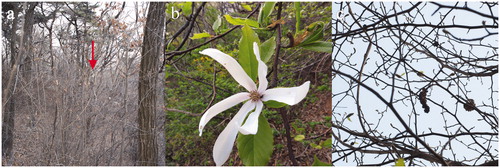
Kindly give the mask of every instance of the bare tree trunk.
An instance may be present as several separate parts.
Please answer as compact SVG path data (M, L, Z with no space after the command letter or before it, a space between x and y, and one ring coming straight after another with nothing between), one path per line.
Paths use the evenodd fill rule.
M23 31L21 40L20 44L20 50L17 52L18 54L14 56L15 60L8 78L7 82L3 91L2 103L3 109L3 113L2 136L2 140L3 158L11 158L12 156L13 138L14 134L13 132L14 128L15 100L14 102L15 92L15 86L17 82L18 71L20 66L20 61L24 59L29 53L26 49L30 47L33 23L33 18L34 10L37 4L38 3L25 3L28 8L25 15L25 20L23 26ZM17 53L13 51L12 53Z
M14 18L12 23L11 36L10 46L11 48L11 55L10 59L11 67L15 64L16 48L16 41L18 40L16 32L17 32L17 23L19 19L18 16L19 10L16 3L16 5L13 5Z
M51 70L51 74L54 75L55 75L54 70L54 60L53 43L52 45L53 39L52 40L53 36L53 27L55 20L55 13L52 18L52 21L49 28L48 27L49 35L49 48L50 54Z
M53 44L53 30L54 23L56 20L56 14L58 10L57 11L58 7L55 3L56 9L51 15L51 18L52 20L50 24L50 26L48 26L49 36L49 50L50 54L51 70L51 74L54 75L55 75L54 64L55 64L54 59L55 55L54 57Z
M159 63L159 57L162 53L162 48L165 14L165 2L151 2L149 7L147 19L144 31L144 37L142 49L142 56L140 64L139 83L138 89L139 91L139 108L138 112L139 132L139 148L138 153L139 165L146 166L150 166L157 165L158 156L157 153L157 147L155 135L156 98L157 88L156 84L158 79L157 70Z
M33 63L32 44L32 36L34 20L34 10L37 5L37 3L31 2L32 3L28 3L28 9L25 14L25 19L23 29L24 34L22 38L23 38L23 46L22 50L26 50L23 57L24 59L20 65L21 66L23 70L23 74L26 79L30 79L30 75L32 70Z

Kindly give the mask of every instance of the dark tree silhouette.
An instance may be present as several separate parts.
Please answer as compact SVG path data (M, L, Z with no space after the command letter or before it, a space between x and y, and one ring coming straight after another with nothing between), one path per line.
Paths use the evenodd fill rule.
M15 107L15 101L14 97L15 91L14 87L15 79L18 74L22 64L22 68L26 71L20 71L23 72L28 72L25 70L31 69L30 63L24 63L21 61L30 62L31 57L31 47L32 39L34 10L37 4L38 3L24 3L23 6L25 7L13 6L13 10L16 11L16 21L18 16L17 13L18 7L25 10L24 20L21 37L21 41L19 42L21 50L14 50L16 41L12 44L11 53L11 59L14 59L12 66L7 82L3 88L2 103L3 114L2 135L2 147L3 151L2 155L4 158L8 158L12 157L13 139L14 134L13 132L15 124L14 125ZM12 39L16 39L15 32L12 32L13 36ZM13 25L12 30L15 31L16 29L15 25ZM30 76L25 76L26 79ZM18 5L17 3L12 5Z

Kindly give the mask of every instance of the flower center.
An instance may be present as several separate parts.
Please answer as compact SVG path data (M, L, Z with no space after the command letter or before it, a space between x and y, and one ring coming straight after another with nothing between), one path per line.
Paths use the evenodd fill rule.
M256 91L251 91L250 94L250 99L255 102L255 101L259 101L260 100L262 95L261 95Z

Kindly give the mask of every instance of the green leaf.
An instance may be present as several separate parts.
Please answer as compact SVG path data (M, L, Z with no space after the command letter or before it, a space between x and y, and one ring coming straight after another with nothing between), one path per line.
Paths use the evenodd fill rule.
M248 11L252 11L251 7L249 6L251 5L245 4L241 4L241 5L244 9Z
M395 163L395 166L403 166L404 168L405 164L404 159L402 158L398 158Z
M255 42L260 43L260 41L256 33L247 25L245 25L242 29L242 38L240 39L239 46L239 56L238 61L245 71L250 77L254 82L258 75L258 65L256 57L253 50L253 43Z
M347 120L351 122L352 122L350 118L353 114L354 116L354 113L349 113L346 117Z
M303 140L304 138L305 140L305 136L303 135L296 135L294 138L295 141L299 141L299 142Z
M306 45L319 40L322 40L323 36L323 34L324 22L318 21L311 24L307 27L305 31L307 31L309 35L298 45ZM329 52L331 52L330 50Z
M246 24L250 26L255 28L259 28L259 25L257 21L250 19L245 19L245 24Z
M259 24L265 26L267 25L265 24L269 19L269 17L273 10L275 5L278 2L265 2L263 6L261 8L259 12L258 21Z
M315 41L317 42L313 42L306 45L301 45L301 47L305 49L314 51L321 52L331 53L333 50L333 43L331 42L319 41Z
M318 149L322 149L322 146L320 145L318 145L314 143L310 143L310 146L313 148Z
M238 153L245 166L263 166L267 165L269 161L273 151L273 137L272 130L266 118L260 114L258 124L258 130L257 134L253 135L244 135L239 133L237 140L237 145Z
M280 102L272 100L267 100L269 101L265 101L264 103L266 107L271 108L280 108L286 106L287 104Z
M189 16L192 12L192 2L185 2L180 4L182 11L182 12L185 16Z
M299 133L300 134L305 132L305 128L297 128L295 129L296 133Z
M294 2L295 14L296 22L295 26L296 30L296 32L297 34L300 30L301 13L301 7L300 2Z
M208 33L204 32L205 33L198 33L192 34L194 35L190 38L194 40L195 39L199 39L204 38L211 37L213 36Z
M312 165L313 166L331 166L333 165L325 162L320 161L317 157L318 156L314 155L314 161Z
M332 138L330 138L326 140L321 143L321 146L327 148L331 148L332 146Z
M267 40L260 45L260 52L261 60L265 63L267 63L270 59L274 53L275 52L276 44L275 40L276 40L274 36L273 37Z
M214 31L218 32L219 27L221 26L221 20L222 20L220 16L215 20L215 21L212 27Z
M232 17L232 16L225 14L227 15L224 15L225 18L228 22L229 23L233 25L246 25L257 28L259 27L258 22L254 20L250 19L245 19L236 17Z

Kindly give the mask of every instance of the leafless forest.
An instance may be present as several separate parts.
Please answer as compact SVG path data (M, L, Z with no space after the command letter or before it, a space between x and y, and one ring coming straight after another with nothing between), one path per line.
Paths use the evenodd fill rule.
M146 163L139 161L138 140L139 132L149 136L152 132L156 135L158 144L163 144L161 108L163 102L161 98L156 99L151 97L162 97L162 74L157 73L159 58L157 51L152 51L150 46L143 46L144 28L147 21L148 3L122 2L97 3L77 2L60 3L42 2L2 2L2 110L3 114L2 137L2 165L147 165L164 163L159 156L157 163ZM138 121L139 103L149 112L140 114L153 114L151 122L149 126L152 130L140 131ZM98 60L95 69L91 68L88 61L91 56L91 41L95 41L95 59ZM142 83L144 97L139 101L139 77L147 82ZM149 58L158 60L140 67L141 58ZM156 152L163 152L161 147ZM140 57L145 54L150 57ZM148 38L154 42L155 38Z

